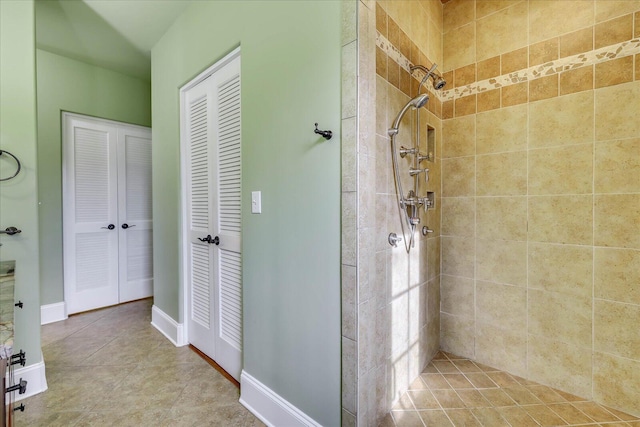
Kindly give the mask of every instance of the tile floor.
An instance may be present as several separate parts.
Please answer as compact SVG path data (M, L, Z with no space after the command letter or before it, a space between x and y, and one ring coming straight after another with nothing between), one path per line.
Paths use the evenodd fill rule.
M239 403L239 390L193 351L187 347L176 348L166 338L150 325L152 300L148 299L73 316L67 320L42 326L42 341L48 386L48 391L24 400L26 408L25 413L15 412L15 426L65 426L241 426L252 427L264 425Z
M440 352L411 386L384 420L380 427L468 426L507 427L550 426L573 426L640 427L640 422L638 418L559 391L453 355Z

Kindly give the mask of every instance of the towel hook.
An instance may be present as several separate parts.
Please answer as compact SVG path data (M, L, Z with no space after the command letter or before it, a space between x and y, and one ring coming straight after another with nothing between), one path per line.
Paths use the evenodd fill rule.
M15 156L11 153L5 150L0 150L0 155L5 154L13 158L17 164L17 168L16 172L12 175L8 177L4 178L0 178L0 181L6 181L11 179L17 176L21 169L21 164L17 157Z
M326 140L330 140L332 137L332 131L328 130L324 131L318 129L318 123L315 123L315 128L314 133L319 134L325 138Z

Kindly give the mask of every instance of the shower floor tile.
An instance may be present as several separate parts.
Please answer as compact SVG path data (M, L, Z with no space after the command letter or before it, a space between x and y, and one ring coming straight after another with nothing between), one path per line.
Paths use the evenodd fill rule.
M457 427L483 426L488 427L565 426L640 427L640 418L632 416L581 398L448 353L439 352L421 375L403 395L392 411L387 415L381 425L387 427L403 427L407 426L430 427L452 426Z

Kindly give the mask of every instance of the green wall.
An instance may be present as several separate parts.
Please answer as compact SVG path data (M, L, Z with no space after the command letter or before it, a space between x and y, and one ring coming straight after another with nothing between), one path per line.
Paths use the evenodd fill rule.
M17 177L11 180L0 182L0 227L16 226L22 230L21 234L13 236L0 235L0 260L16 260L15 299L24 302L23 309L15 309L15 349L23 349L27 356L27 365L32 365L41 361L40 327L39 276L36 143L36 110L34 4L32 0L19 1L1 0L0 8L0 148L17 156L22 163L23 169ZM14 171L15 166L4 154L0 160L0 176L6 176Z
M151 126L151 115L150 82L81 62L38 49L37 54L38 179L39 201L40 236L41 304L45 305L63 301L62 206L62 175L61 110L146 126Z
M243 282L244 370L321 424L329 426L340 426L340 51L340 1L218 1L193 3L152 49L152 89L154 134L153 173L155 305L179 322L183 322L179 267L180 213L179 88L237 46L241 46L243 177ZM262 190L262 215L250 214L250 191ZM334 138L328 142L313 133L314 122L334 131Z

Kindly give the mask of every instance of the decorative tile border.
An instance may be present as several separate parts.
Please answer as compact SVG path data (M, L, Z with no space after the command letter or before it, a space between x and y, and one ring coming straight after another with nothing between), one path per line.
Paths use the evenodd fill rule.
M552 61L541 65L537 65L515 72L472 83L468 85L442 91L434 91L429 81L429 90L441 101L451 101L490 90L505 87L567 71L608 61L640 53L640 38L635 38L628 41ZM383 36L377 31L376 46L409 73L412 63L394 46ZM425 75L421 70L416 71L420 81Z

